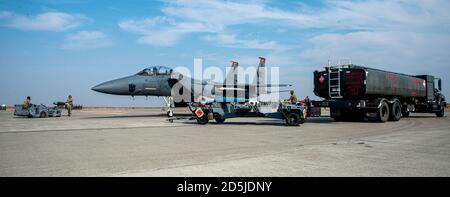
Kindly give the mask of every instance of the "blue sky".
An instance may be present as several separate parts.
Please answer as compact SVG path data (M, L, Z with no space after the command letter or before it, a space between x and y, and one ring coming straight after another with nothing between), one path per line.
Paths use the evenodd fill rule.
M91 87L104 81L133 74L146 67L155 65L192 67L194 58L204 58L204 66L229 66L230 60L238 60L242 66L256 66L259 56L266 56L268 66L280 66L281 82L294 83L299 97L312 96L312 72L323 67L329 59L335 61L346 58L357 64L411 74L430 74L442 77L446 83L449 79L450 45L450 2L445 0L377 1L277 1L264 0L244 1L191 1L187 0L173 1L126 1L48 0L8 1L0 0L0 102L10 105L21 102L28 95L32 96L35 103L49 104L57 100L64 100L68 94L74 95L76 103L91 106L160 106L163 102L162 98L135 98L105 95L91 91ZM444 91L448 98L450 90L444 82Z

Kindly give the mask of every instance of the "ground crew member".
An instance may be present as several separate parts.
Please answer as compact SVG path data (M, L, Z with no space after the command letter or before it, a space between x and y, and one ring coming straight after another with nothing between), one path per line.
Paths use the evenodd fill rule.
M308 96L306 96L304 100L305 106L306 104L307 116L309 116L311 115L311 102Z
M73 106L73 99L71 95L69 95L66 102L66 107L68 111L68 115L70 118L72 110Z
M304 100L305 103L308 108L310 108L311 104L311 102L308 96L306 96Z
M297 96L295 95L293 90L290 91L291 97L290 95L289 101L290 103L295 104L297 103Z
M23 109L27 109L31 107L32 103L31 102L31 98L29 95L27 98L23 103Z

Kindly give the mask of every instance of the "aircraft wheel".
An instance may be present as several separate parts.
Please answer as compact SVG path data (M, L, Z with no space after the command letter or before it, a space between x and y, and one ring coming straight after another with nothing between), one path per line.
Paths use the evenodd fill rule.
M168 118L173 117L173 112L174 111L170 110L168 111L167 112L167 117L170 117Z

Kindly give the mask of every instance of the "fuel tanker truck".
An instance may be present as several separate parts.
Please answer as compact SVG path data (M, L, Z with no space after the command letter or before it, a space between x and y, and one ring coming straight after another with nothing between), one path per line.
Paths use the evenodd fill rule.
M442 86L441 79L430 75L416 75L414 76L349 64L348 65L328 66L323 70L314 72L314 94L325 99L323 101L311 101L313 107L328 107L330 110L330 116L337 121L354 121L366 119L380 122L393 121L398 121L402 117L408 117L411 112L430 113L435 113L437 117L443 117L446 105L445 96L441 94Z

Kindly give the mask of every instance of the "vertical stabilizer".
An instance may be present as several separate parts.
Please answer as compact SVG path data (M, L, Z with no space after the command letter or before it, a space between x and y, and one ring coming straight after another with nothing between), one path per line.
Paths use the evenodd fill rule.
M259 63L258 67L256 71L256 78L255 76L256 83L255 82L252 84L256 84L256 92L257 97L259 97L261 93L262 94L266 93L266 86L265 88L266 80L266 72L265 74L266 68L265 66L266 60L264 57L259 57Z
M236 61L231 61L232 65L231 64L231 68L225 79L224 84L231 85L236 85L237 83L237 79L238 69L239 63Z

